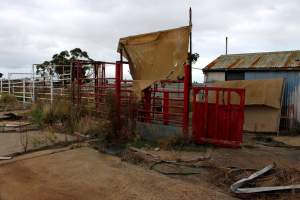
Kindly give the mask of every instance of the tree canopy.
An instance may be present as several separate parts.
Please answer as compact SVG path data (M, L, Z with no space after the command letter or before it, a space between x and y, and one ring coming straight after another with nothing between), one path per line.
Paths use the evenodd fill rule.
M196 63L199 57L200 57L198 53L189 54L191 53L188 54L189 60L191 60L192 63Z
M63 68L61 67L55 67L53 66L64 65L66 70L67 66L70 66L73 60L92 60L86 51L83 51L79 48L75 48L69 51L66 50L52 56L52 59L48 61L45 61L41 64L37 65L37 69L36 73L42 75L40 76L52 75L55 73L60 76L63 72Z

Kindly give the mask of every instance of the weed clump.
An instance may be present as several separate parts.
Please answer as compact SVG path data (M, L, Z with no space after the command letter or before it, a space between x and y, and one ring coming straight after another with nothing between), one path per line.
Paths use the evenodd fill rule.
M37 103L32 106L30 115L31 117L31 122L36 125L37 125L37 127L42 129L43 127L44 129L45 124L45 120L46 116L45 111L44 112L43 107L41 103Z
M31 114L32 122L40 128L52 127L59 132L63 132L69 134L79 133L79 135L84 135L90 138L97 138L98 141L106 145L122 145L132 139L132 135L134 124L132 119L133 117L132 113L133 106L122 106L122 111L118 110L118 107L115 94L111 91L106 93L103 106L98 108L98 113L96 109L87 109L88 106L74 105L70 99L59 97L55 97L52 105L39 103L39 102L32 106Z
M16 97L13 95L12 95L5 93L1 93L0 96L0 109L5 111L8 110L15 109L19 106L19 102L18 102Z

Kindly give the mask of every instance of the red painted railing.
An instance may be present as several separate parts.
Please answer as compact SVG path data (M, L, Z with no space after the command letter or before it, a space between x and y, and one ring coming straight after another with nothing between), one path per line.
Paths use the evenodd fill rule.
M184 65L184 79L175 81L168 80L164 80L156 82L143 91L141 103L137 111L137 118L135 108L133 108L133 92L132 88L133 84L132 80L122 80L123 62L118 62L114 63L94 61L74 61L72 73L73 102L77 105L83 105L93 111L106 114L107 110L107 97L109 93L113 93L116 103L116 111L119 127L123 118L129 118L133 121L136 120L151 124L160 124L168 126L175 126L181 128L184 136L188 138L189 126L190 81L190 65ZM210 143L225 146L238 147L242 142L242 135L244 115L245 90L241 89L206 87L193 87L193 119L192 123L193 137L194 141L198 143ZM107 76L106 72L108 67L115 71L112 77ZM93 66L87 74L85 67L86 65ZM130 116L125 116L127 111Z
M189 118L189 96L190 82L188 81L190 78L190 66L185 64L185 76L184 80L173 81L169 80L163 80L156 82L143 92L142 105L138 111L138 120L143 122L157 124L161 124L165 125L181 127L184 136L188 136Z
M83 105L90 110L100 113L105 113L107 105L107 99L108 95L113 94L115 97L116 105L116 109L117 115L119 118L122 114L123 108L124 107L131 103L132 97L132 80L122 80L123 75L122 74L122 63L118 61L115 63L110 62L94 61L75 61L73 64L72 82L73 102L76 105ZM114 75L108 76L107 72L107 68L109 68L110 72L114 72ZM89 66L88 73L83 69L87 66Z

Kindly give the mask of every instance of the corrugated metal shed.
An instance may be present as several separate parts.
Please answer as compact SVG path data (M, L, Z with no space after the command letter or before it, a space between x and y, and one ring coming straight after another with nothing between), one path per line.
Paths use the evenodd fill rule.
M290 51L272 52L254 53L240 54L236 54L222 55L206 66L203 70L204 72L213 71L241 70L300 70L300 50L295 51Z
M281 127L286 128L300 128L300 50L296 51L288 51L272 52L254 53L238 54L222 55L206 66L203 70L206 78L212 76L216 72L225 74L225 80L230 80L229 73L243 72L245 74L244 79L246 80L269 79L277 78L281 77L285 79L285 86L283 95L281 121Z

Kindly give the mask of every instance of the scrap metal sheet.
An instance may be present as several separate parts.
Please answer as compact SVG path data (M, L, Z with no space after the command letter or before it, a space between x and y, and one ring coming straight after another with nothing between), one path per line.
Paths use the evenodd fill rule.
M232 184L230 188L232 192L237 193L254 193L267 192L276 191L289 190L300 189L300 184L295 185L279 186L260 187L248 188L242 188L242 186L249 182L250 182L262 175L266 173L275 167L275 164L271 164L260 170L250 175L249 177L241 179L233 184Z

